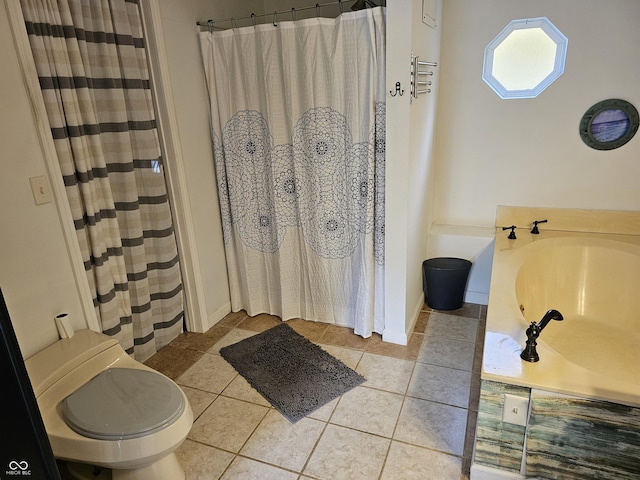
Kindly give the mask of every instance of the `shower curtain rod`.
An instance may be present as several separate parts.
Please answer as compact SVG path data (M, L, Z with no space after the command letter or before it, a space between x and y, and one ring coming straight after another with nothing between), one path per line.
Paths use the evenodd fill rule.
M319 13L320 8L333 5L340 5L341 14L343 13L344 3L350 0L336 0L324 3L316 3L316 4L298 8L292 8L289 10L282 10L267 14L256 14L252 13L251 15L236 18L232 17L216 20L209 19L207 22L196 22L196 26L207 26L210 32L216 29L221 30L225 30L228 28L218 27L214 24L225 22L231 22L231 28L237 28L236 20L252 20L254 26L256 26L256 18L262 18L273 17L272 23L277 27L277 16L283 14L290 14L294 22L296 19L296 12L305 10L316 9L316 16L320 16ZM382 0L378 6L374 1L366 0L358 0L363 3L365 8L368 6L372 8L379 6L383 6L386 4L386 0Z

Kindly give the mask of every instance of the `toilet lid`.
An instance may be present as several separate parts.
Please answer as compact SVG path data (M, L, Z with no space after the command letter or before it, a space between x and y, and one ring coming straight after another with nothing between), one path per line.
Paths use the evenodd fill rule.
M184 411L184 402L181 390L167 378L155 372L145 370L124 368L116 368L103 371L69 396L62 402L64 419L73 430L84 436L104 440L119 440L139 437L150 434L172 423Z

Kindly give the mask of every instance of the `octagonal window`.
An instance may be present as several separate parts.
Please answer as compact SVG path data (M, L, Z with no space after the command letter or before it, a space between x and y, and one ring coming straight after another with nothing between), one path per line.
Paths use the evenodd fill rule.
M568 39L545 17L540 18L513 20L485 49L483 72L483 79L502 99L519 98L535 98L563 73Z

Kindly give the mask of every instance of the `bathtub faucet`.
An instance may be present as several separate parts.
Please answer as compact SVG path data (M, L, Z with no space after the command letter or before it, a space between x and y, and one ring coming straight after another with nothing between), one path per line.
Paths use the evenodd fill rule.
M537 342L536 341L542 331L551 320L557 320L559 321L564 320L562 314L558 311L554 309L550 309L543 317L539 323L532 321L526 332L527 338L526 345L520 356L524 361L535 362L540 361L536 349Z
M504 231L507 230L511 230L510 234L508 235L508 239L516 239L515 230L515 228L518 228L514 225L507 227L502 227L503 232Z
M533 223L534 225L531 231L532 234L539 234L538 224L543 223L547 223L548 220L545 219L545 220L534 221Z

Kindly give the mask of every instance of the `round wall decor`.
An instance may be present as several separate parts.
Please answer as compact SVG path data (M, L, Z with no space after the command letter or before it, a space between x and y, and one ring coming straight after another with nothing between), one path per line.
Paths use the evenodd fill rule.
M619 147L631 140L637 131L640 123L640 118L637 109L629 102L619 99L608 99L597 103L587 110L581 120L579 129L582 140L589 146L598 150L611 150Z

